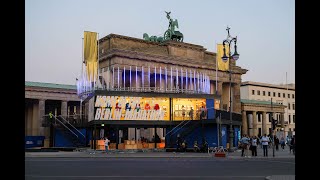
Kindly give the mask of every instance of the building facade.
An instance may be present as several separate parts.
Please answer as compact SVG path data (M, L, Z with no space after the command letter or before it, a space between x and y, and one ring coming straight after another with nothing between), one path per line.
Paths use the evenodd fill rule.
M241 108L240 95L241 75L248 71L238 66L232 60L230 64L230 70L232 70L231 87L228 72L216 70L216 53L207 51L203 46L169 40L159 43L115 34L111 34L99 40L99 61L98 72L99 80L95 83L85 81L81 78L77 83L77 87L68 85L61 85L46 83L26 82L25 88L26 108L26 136L43 136L47 145L51 147L64 146L74 146L75 139L66 140L69 135L85 141L84 146L89 145L93 148L103 149L104 145L99 140L107 136L111 141L110 148L124 149L176 147L176 140L179 136L187 140L190 148L195 140L202 144L205 139L212 147L212 143L226 146L229 134L229 128L232 123L234 129L234 137L238 137L240 133L241 121ZM230 91L232 98L232 122L229 120L230 108L229 99ZM53 115L53 122L48 121L48 115L51 111ZM78 123L72 123L75 116ZM218 125L217 116L221 117ZM237 144L237 138L235 138L234 144ZM193 109L193 113L189 112ZM206 112L202 115L202 111Z
M131 140L140 141L141 137L149 139L156 135L165 140L165 147L172 145L172 140L190 128L194 136L184 136L190 146L195 140L199 142L214 136L215 140L211 139L211 144L217 141L216 128L216 121L215 110L229 110L229 92L230 88L229 73L224 71L216 71L216 53L206 51L202 46L169 40L161 43L147 41L140 39L113 34L99 39L99 81L93 87L91 83L81 82L78 86L78 93L84 103L84 117L92 127L94 132L104 130L111 133L111 140L116 148L123 148L127 143L121 140ZM241 123L241 114L240 93L241 75L248 71L239 67L232 61L230 65L232 72L231 88L233 112L239 115L240 121L233 120L233 126L239 130ZM145 113L147 109L147 104L151 106L151 110L160 113L159 118L151 118L151 115L130 115L130 113ZM229 124L229 119L223 119L223 134L227 137ZM203 106L207 111L206 117L201 119L201 110ZM188 115L192 107L194 111L194 118L190 119ZM101 134L93 133L93 136L97 139L101 138ZM198 119L202 122L198 126L194 125ZM101 118L100 112L108 114ZM116 99L112 105L112 99ZM102 107L100 101L104 102Z
M44 125L47 119L49 112L52 112L54 116L63 116L67 120L71 122L79 127L81 127L79 119L80 109L80 100L77 94L76 85L67 85L48 83L39 82L35 82L25 81L25 133L26 139L31 139L26 146L29 147L38 146L34 143L36 139L42 139L42 146L50 147L57 146L55 143L56 138L53 136L58 135L52 127Z
M253 128L253 131L258 132L252 134L260 134L264 132L267 134L270 134L271 124L270 116L266 116L266 125L267 130L263 132L262 121L265 112L270 113L268 112L273 112L274 119L278 120L278 126L275 131L278 132L283 131L285 136L291 136L295 134L295 84L278 85L247 81L241 84L241 101L243 105L251 104L251 106L256 105L256 107L251 107L251 111L256 113L249 113L248 122L249 127ZM270 110L261 110L261 108L257 105L266 107ZM274 104L273 111L271 111L271 99ZM243 114L249 112L242 108Z

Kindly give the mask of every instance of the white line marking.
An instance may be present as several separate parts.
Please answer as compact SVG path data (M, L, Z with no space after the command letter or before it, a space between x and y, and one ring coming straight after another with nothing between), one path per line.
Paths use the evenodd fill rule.
M267 176L47 176L29 175L25 175L25 177L43 178L180 178L184 179L193 178L264 178Z

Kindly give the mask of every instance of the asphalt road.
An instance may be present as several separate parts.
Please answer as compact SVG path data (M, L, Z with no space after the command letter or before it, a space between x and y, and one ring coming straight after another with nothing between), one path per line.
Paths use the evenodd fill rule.
M220 159L212 158L109 158L104 158L25 158L25 179L29 180L34 179L40 180L55 179L61 180L106 179L137 179L141 180L148 179L163 179L167 180L176 179L246 179L252 180L255 179L265 179L265 177L273 175L295 175L295 164L294 159L228 159L224 158Z

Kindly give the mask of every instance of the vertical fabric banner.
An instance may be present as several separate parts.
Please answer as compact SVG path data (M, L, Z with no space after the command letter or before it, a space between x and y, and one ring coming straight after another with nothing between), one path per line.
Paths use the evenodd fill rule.
M91 32L85 31L84 34L84 60L86 65L87 77L89 80L90 78L94 81L96 80L97 76L98 64L97 59L98 61L97 54L98 54L97 47L97 33L95 32Z
M216 61L218 64L218 70L225 71L229 70L229 58L225 63L222 59L223 53L224 55L223 50L223 45L221 44L217 44L217 50ZM226 55L229 56L229 49L228 45L225 45Z

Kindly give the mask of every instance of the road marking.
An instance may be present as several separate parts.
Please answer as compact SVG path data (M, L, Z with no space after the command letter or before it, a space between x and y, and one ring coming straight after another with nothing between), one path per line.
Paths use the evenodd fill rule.
M228 179L233 178L264 178L267 176L47 176L29 175L25 175L25 177L40 178L172 178L189 179L208 178L224 178Z
M258 161L262 161L271 162L284 163L291 164L295 164L295 162L279 161L273 160L256 160Z

